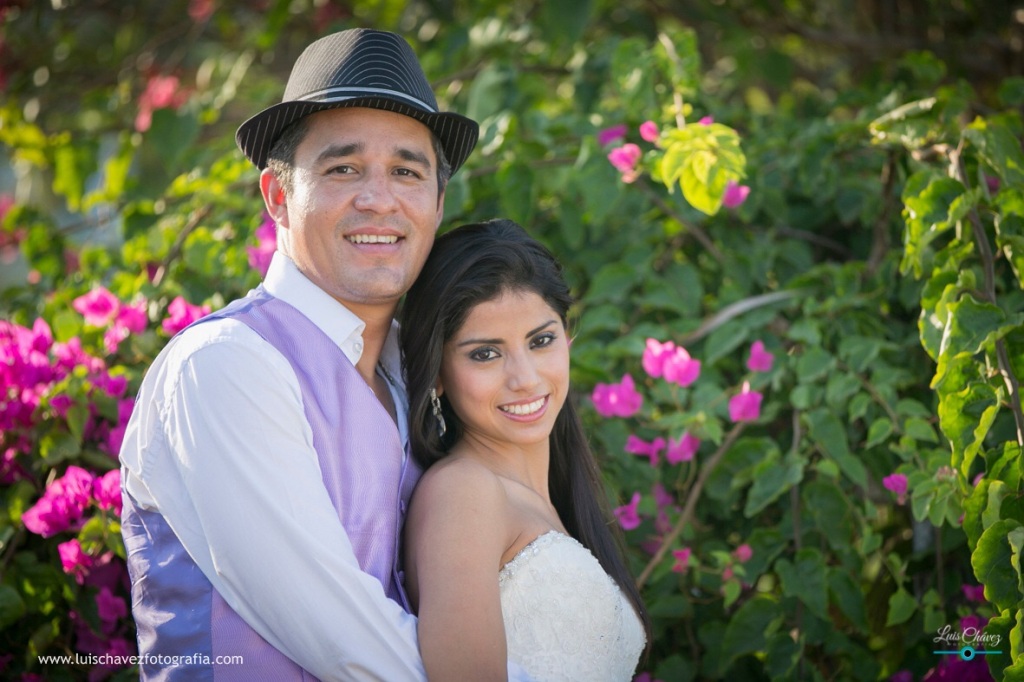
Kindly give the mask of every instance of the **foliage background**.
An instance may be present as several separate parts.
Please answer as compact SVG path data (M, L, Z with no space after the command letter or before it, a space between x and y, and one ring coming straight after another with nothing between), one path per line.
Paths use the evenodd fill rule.
M653 679L960 679L1021 676L1021 423L1018 379L1024 371L1021 282L1024 259L1024 163L1020 146L1024 80L1024 4L1004 1L946 0L718 0L696 3L620 0L333 1L317 0L91 2L0 1L0 259L3 359L0 515L0 671L8 679L132 679L133 671L91 664L40 665L37 654L134 652L116 515L87 494L73 526L45 538L27 528L22 517L75 465L99 476L116 468L113 452L127 401L167 336L172 300L218 308L260 280L251 260L263 219L255 172L234 148L233 131L248 115L279 99L291 62L310 40L329 31L363 25L400 31L411 40L446 107L482 122L481 144L448 190L446 226L501 215L523 223L559 255L580 299L572 362L587 424L617 505L638 498L638 527L626 531L631 559L656 622L653 652L641 669ZM706 115L740 135L745 162L731 167L751 193L736 209L696 210L684 183L661 183L676 167L637 131L642 122L684 131ZM146 312L146 325L112 346L104 342L111 325L89 325L73 302L99 286ZM685 388L648 375L640 361L648 338L677 343L703 364L699 381ZM984 633L1001 636L1000 654L967 661L933 655L935 632L948 625L956 632L988 622ZM628 373L635 379L644 406L629 418L602 418L586 396L598 384L612 385ZM598 132L619 123L644 153L635 181L627 183L609 162ZM702 440L693 460L674 462L627 453L629 438L676 440L686 431ZM743 380L765 395L758 420L732 424L727 405ZM747 372L746 353L757 339L775 356L770 372ZM83 555L66 572L58 546L78 539ZM882 484L894 472L908 477L905 500ZM61 360L76 337L90 359ZM727 163L714 147L707 163ZM675 553L691 550L685 570Z

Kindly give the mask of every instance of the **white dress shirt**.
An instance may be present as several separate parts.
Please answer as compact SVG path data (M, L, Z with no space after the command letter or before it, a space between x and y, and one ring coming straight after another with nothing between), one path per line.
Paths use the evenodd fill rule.
M226 319L201 324L180 336L149 370L142 390L149 398L139 402L127 430L121 456L123 486L141 508L160 512L197 565L228 604L268 642L322 680L423 680L425 675L417 644L416 619L387 597L380 582L360 569L349 540L326 491L304 411L300 386L286 358L242 322ZM263 285L271 294L297 308L327 334L355 365L363 352L363 322L301 274L292 261L279 252L274 255ZM394 323L380 358L390 377L402 377L396 327ZM407 443L407 401L403 387L390 384L403 443Z

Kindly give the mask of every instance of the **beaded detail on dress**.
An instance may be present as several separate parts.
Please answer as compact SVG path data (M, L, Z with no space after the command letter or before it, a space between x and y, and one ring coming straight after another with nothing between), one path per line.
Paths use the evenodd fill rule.
M644 631L630 601L589 550L573 538L557 531L549 531L531 542L499 571L499 582L509 659L519 664L535 682L617 682L631 680L645 643Z

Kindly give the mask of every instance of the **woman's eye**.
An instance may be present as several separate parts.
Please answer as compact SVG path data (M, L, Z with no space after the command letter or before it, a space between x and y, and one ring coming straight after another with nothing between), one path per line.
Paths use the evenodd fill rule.
M475 350L470 353L470 357L472 360L481 362L489 360L497 357L497 351L492 348L481 348Z
M550 345L556 338L555 334L551 333L546 333L538 336L534 338L532 344L534 348L540 347L544 347Z

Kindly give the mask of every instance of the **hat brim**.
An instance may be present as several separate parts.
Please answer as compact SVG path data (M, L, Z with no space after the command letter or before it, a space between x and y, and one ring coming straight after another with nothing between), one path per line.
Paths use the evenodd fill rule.
M339 108L364 107L396 112L408 116L426 125L437 137L454 174L466 160L476 144L479 133L478 123L468 118L451 112L431 112L385 97L366 95L327 102L321 101L288 101L271 106L246 121L238 128L235 138L239 147L249 160L262 170L266 167L269 151L280 135L289 125L308 115L325 110Z

